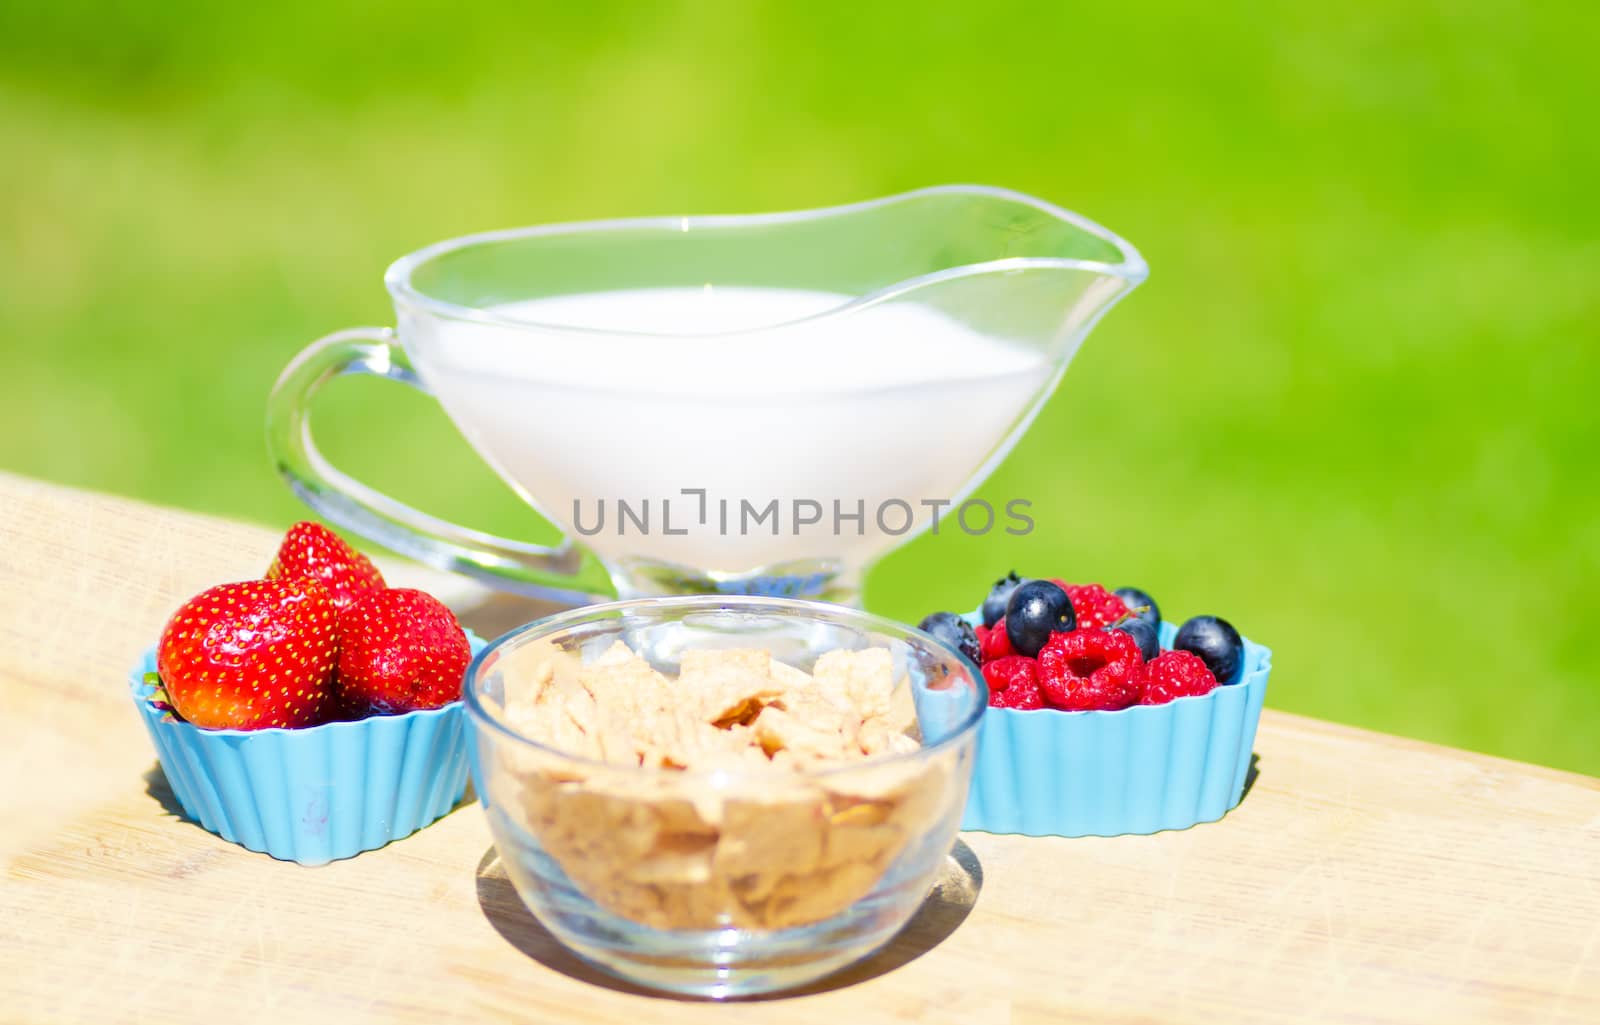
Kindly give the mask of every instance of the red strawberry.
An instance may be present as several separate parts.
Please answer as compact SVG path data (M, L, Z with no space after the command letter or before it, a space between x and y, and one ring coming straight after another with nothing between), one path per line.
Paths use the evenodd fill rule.
M308 577L315 580L327 590L337 610L344 611L361 593L386 586L382 575L366 556L354 550L334 532L315 522L303 521L293 525L285 535L275 558L265 575L267 579Z
M1016 654L1011 645L1007 631L1004 616L995 625L979 635L980 639L980 651L982 663Z
M388 589L367 591L338 617L338 687L348 707L386 713L439 707L458 699L471 654L466 635L449 609L430 595L414 589Z
M1038 655L1038 675L1044 700L1054 707L1069 711L1122 709L1139 702L1144 690L1143 665L1136 641L1126 633L1096 628L1053 634Z
M1034 709L1043 707L1037 680L1035 660L1024 656L1011 655L986 663L983 667L983 674L990 688L989 705L993 707L1020 709Z
M1145 669L1146 687L1142 704L1161 704L1179 697L1205 695L1218 686L1218 681L1200 657L1188 651L1168 650L1147 664Z
M1077 629L1088 629L1108 626L1128 615L1129 609L1121 598L1108 592L1099 584L1078 585L1065 588L1073 604Z
M219 585L202 592L179 609L165 627L158 648L157 668L169 701L184 719L203 728L252 730L272 727L299 728L324 722L332 706L331 677L336 658L336 615L327 592L316 581L302 579L254 581Z

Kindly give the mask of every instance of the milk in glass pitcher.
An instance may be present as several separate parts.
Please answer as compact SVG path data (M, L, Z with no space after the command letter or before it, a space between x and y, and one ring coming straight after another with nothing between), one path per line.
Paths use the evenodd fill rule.
M312 344L286 368L270 399L267 430L273 459L294 490L326 519L406 555L504 587L563 600L585 600L590 589L576 582L582 547L598 557L620 596L713 592L783 594L854 603L864 570L889 550L928 529L1021 530L1030 513L967 500L1025 429L1100 316L1147 275L1140 253L1111 231L1047 202L997 188L949 185L846 206L789 213L602 221L515 229L444 241L398 260L386 274L397 326L339 331ZM481 458L567 539L553 548L497 537L435 518L376 491L330 465L314 445L307 414L320 385L346 372L386 376L433 395Z

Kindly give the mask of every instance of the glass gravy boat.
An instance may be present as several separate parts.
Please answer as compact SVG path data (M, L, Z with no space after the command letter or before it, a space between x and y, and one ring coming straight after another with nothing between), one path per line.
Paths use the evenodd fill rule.
M702 592L778 594L854 603L867 566L925 529L1024 532L1027 509L967 500L1027 427L1099 317L1146 276L1146 262L1126 240L1071 212L1018 193L990 187L947 185L852 205L780 214L637 219L552 225L481 234L435 244L399 260L386 273L398 327L343 330L313 343L286 368L272 392L267 419L270 456L295 492L330 522L433 566L469 574L497 586L564 601L590 601L596 588L581 582L582 546L598 557L620 596ZM322 383L347 372L385 376L432 394L475 450L534 511L557 524L567 539L552 548L498 537L424 514L333 468L312 442L308 408Z

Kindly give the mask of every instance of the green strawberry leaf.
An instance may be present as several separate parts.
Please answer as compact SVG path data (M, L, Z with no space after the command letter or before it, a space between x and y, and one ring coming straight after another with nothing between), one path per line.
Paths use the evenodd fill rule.
M146 700L159 707L171 708L172 704L158 672L151 671L144 674L142 683L151 690Z

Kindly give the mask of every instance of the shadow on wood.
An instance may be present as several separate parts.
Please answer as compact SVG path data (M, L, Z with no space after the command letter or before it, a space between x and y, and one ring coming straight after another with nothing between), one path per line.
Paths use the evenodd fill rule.
M972 849L958 839L937 882L907 925L877 952L822 979L793 990L720 1002L750 1002L813 994L843 988L893 971L939 945L965 921L975 904L983 884L983 869ZM577 980L625 993L688 1001L700 999L643 988L607 973L572 954L528 911L507 876L493 846L481 858L477 873L477 893L481 910L498 933L520 951L547 968Z
M158 760L144 772L142 777L146 785L146 793L158 803L163 811L184 822L199 825L197 820L188 815L175 796Z

